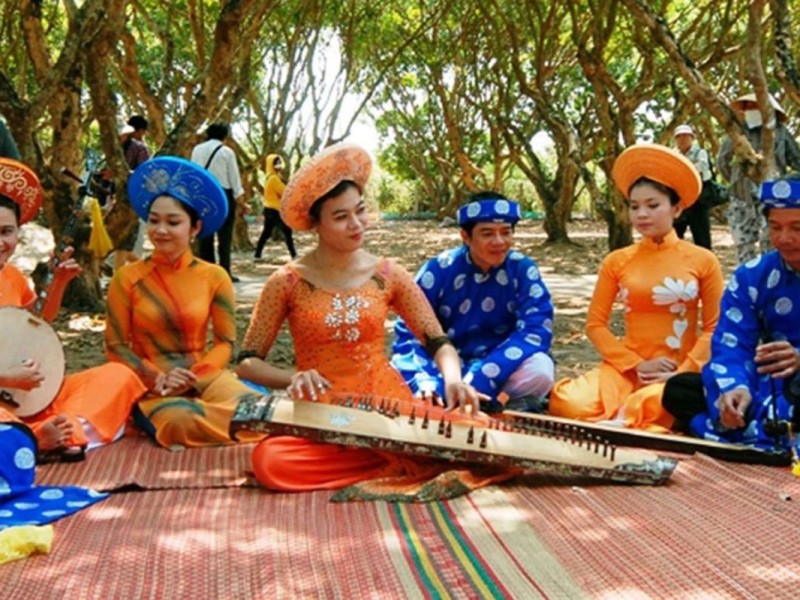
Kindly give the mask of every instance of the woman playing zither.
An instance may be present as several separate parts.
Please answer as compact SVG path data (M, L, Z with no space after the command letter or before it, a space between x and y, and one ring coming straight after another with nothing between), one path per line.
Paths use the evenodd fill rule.
M107 304L106 349L110 360L123 363L135 369L147 387L148 392L135 408L136 421L163 446L179 445L192 447L231 443L228 433L232 413L241 397L254 393L226 369L235 342L234 293L230 278L222 268L196 258L190 249L194 238L210 235L222 225L227 215L228 200L218 182L202 167L178 157L159 157L142 163L128 180L129 201L140 217L147 222L147 234L155 249L151 256L120 268L110 283ZM209 326L213 334L213 342L208 346Z
M444 377L446 402L449 408L468 407L477 414L479 393L461 380L459 360L425 298L407 271L388 259L373 256L362 247L368 224L368 210L362 197L371 169L371 159L362 148L342 143L324 150L297 172L282 195L281 217L294 230L313 230L319 238L313 251L275 272L266 283L245 336L237 372L241 377L271 388L286 388L294 399L326 402L327 392L390 397L400 402L401 411L407 412L413 404L411 391L385 356L385 321L390 310L400 314L433 355ZM367 449L348 448L283 435L261 441L253 455L253 467L259 481L268 488L287 491L335 489L366 480L395 475L424 480L446 470L445 466ZM280 369L264 361L284 320L288 320L295 347L297 370Z
M22 418L34 431L41 451L55 455L79 457L81 449L108 443L121 436L132 404L145 389L132 371L120 365L107 364L67 376L55 400L44 410L35 415ZM42 191L37 176L26 166L13 160L0 158L0 305L29 309L33 307L37 299L27 277L9 262L15 251L19 238L19 226L31 220L39 210L42 200ZM80 271L78 264L70 257L72 249L67 249L55 269L53 280L40 315L48 322L56 317L66 286ZM41 365L34 356L0 374L0 387L27 390L39 387L45 378ZM0 421L17 420L11 407L0 402Z
M723 285L720 264L713 253L677 238L672 225L683 209L695 202L701 190L700 176L690 161L673 149L653 144L637 144L624 151L616 161L612 173L615 184L628 201L631 221L643 238L639 243L613 252L603 261L588 312L586 331L603 359L599 367L575 379L566 379L556 383L551 393L550 412L554 415L589 421L610 421L614 424L664 433L672 428L674 419L660 404L665 381L677 373L698 371L708 359L710 339L718 318ZM625 309L625 334L621 340L610 330L609 321L614 301L619 298ZM702 330L698 336L698 322L702 314Z

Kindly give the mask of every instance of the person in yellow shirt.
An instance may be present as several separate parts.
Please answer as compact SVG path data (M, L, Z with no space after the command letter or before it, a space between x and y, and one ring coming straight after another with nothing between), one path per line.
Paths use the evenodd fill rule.
M281 197L286 186L281 178L280 174L284 168L283 162L280 156L276 154L269 154L266 159L266 167L267 179L265 184L263 202L264 206L263 211L264 222L262 231L256 246L255 255L256 261L261 259L264 246L277 225L282 231L287 248L292 258L297 256L292 235L292 231L282 220L279 212Z

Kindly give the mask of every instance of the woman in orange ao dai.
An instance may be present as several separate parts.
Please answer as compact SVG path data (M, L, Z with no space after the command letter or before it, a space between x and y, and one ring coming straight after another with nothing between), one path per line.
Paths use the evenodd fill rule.
M710 356L710 339L719 317L719 306L724 284L718 259L710 251L679 239L672 225L683 209L695 202L701 190L700 176L690 161L672 149L657 144L638 144L625 150L615 162L612 173L615 184L628 201L631 221L643 238L637 244L611 252L602 263L588 312L586 333L603 359L600 366L577 378L558 381L551 392L550 411L554 415L589 421L606 421L623 426L661 432L671 430L674 419L660 404L665 381L678 372L699 372ZM611 330L608 323L616 299L623 303L626 334L620 339Z
M420 289L406 270L388 259L374 256L362 248L368 224L368 210L362 197L371 169L370 156L358 146L340 143L321 152L294 175L281 200L281 217L294 230L315 230L319 240L311 252L275 272L266 282L243 342L238 375L271 388L286 388L295 399L325 401L326 391L387 396L411 404L413 394L385 355L385 322L390 309L401 315L434 356L446 382L446 401L449 407L469 405L477 413L479 396L475 389L462 381L458 357ZM268 438L259 444L252 457L255 474L263 485L274 490L297 491L340 488L356 482L391 475L412 475L431 472L431 463L369 449L344 447L288 436ZM288 320L296 355L297 370L279 369L265 360L284 320ZM434 470L445 471L438 463Z
M120 364L105 364L66 376L54 400L39 413L21 418L31 428L37 440L39 450L47 460L81 460L84 451L114 441L122 435L133 403L144 391L144 387L132 370ZM37 176L28 166L10 159L0 158L0 307L34 308L37 298L27 277L10 262L19 241L19 226L33 219L41 206L42 190ZM69 247L54 270L53 280L40 314L44 320L51 321L56 318L67 284L80 273L80 266L69 256L73 250ZM30 390L40 386L46 376L38 360L34 356L6 372L0 372L0 386L11 389ZM13 407L0 400L0 421L17 421Z
M147 234L154 247L152 255L120 268L110 283L107 304L106 349L110 360L128 365L138 372L148 391L135 408L136 422L163 446L193 447L231 443L228 432L231 418L239 400L254 393L226 369L231 357L236 335L233 286L225 269L194 257L190 246L195 237L209 235L221 226L227 215L227 199L217 180L200 166L178 157L158 157L141 164L128 180L128 195L134 209L147 224ZM209 345L209 329L214 337Z

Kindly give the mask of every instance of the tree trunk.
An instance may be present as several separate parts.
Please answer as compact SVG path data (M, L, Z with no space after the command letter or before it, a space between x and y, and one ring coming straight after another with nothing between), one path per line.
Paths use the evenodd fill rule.
M563 197L551 205L545 202L544 230L547 235L547 244L567 244L571 242L567 228L567 224L572 210L571 202L565 201Z
M129 212L134 213L127 202L126 186L128 169L118 137L116 116L118 108L114 92L110 84L112 51L124 24L124 10L125 0L107 0L107 17L103 21L101 30L86 44L83 58L85 79L92 102L92 114L99 124L102 151L111 172L117 175L114 179L119 198ZM106 257L99 257L85 247L92 229L83 217L82 224L85 234L81 243L78 258L83 268L82 276L65 297L64 304L73 309L101 308L104 304L100 282L100 263ZM136 216L120 230L114 228L108 233L115 243L133 232ZM91 173L99 167L86 161L85 169Z
M237 215L235 219L232 243L232 251L248 252L251 253L254 251L254 245L249 237L249 225L245 219L241 210L237 210Z
M61 175L61 168L66 167L76 173L82 173L83 169L79 148L82 126L81 99L82 67L78 60L65 75L60 88L50 105L53 141L50 165L40 168L40 174L51 191L50 202L45 201L45 211L57 248L62 245L68 245L74 248L73 258L83 267L82 273L70 283L66 290L62 305L68 309L96 311L102 310L101 292L99 282L97 260L87 248L90 231L86 216L81 209L81 200L78 196L77 185Z
M627 216L628 212L624 200L620 201L621 197L615 193L612 201L616 207L610 209L607 204L602 210L603 216L607 224L609 252L629 245L633 243L633 236L630 222Z

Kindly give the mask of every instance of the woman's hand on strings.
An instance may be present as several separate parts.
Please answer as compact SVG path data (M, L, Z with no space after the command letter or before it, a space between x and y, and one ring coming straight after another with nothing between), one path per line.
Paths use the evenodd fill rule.
M451 411L459 408L464 412L469 406L471 414L476 415L480 412L480 401L490 401L489 396L485 395L469 384L463 381L457 381L455 382L446 382L445 389L446 410Z
M415 396L425 402L435 406L446 406L446 402L439 394L436 388L435 380L426 380L418 383L418 390Z
M305 371L298 371L291 376L291 382L287 387L287 391L292 398L296 400L304 400L315 401L331 387L331 383L314 369Z

